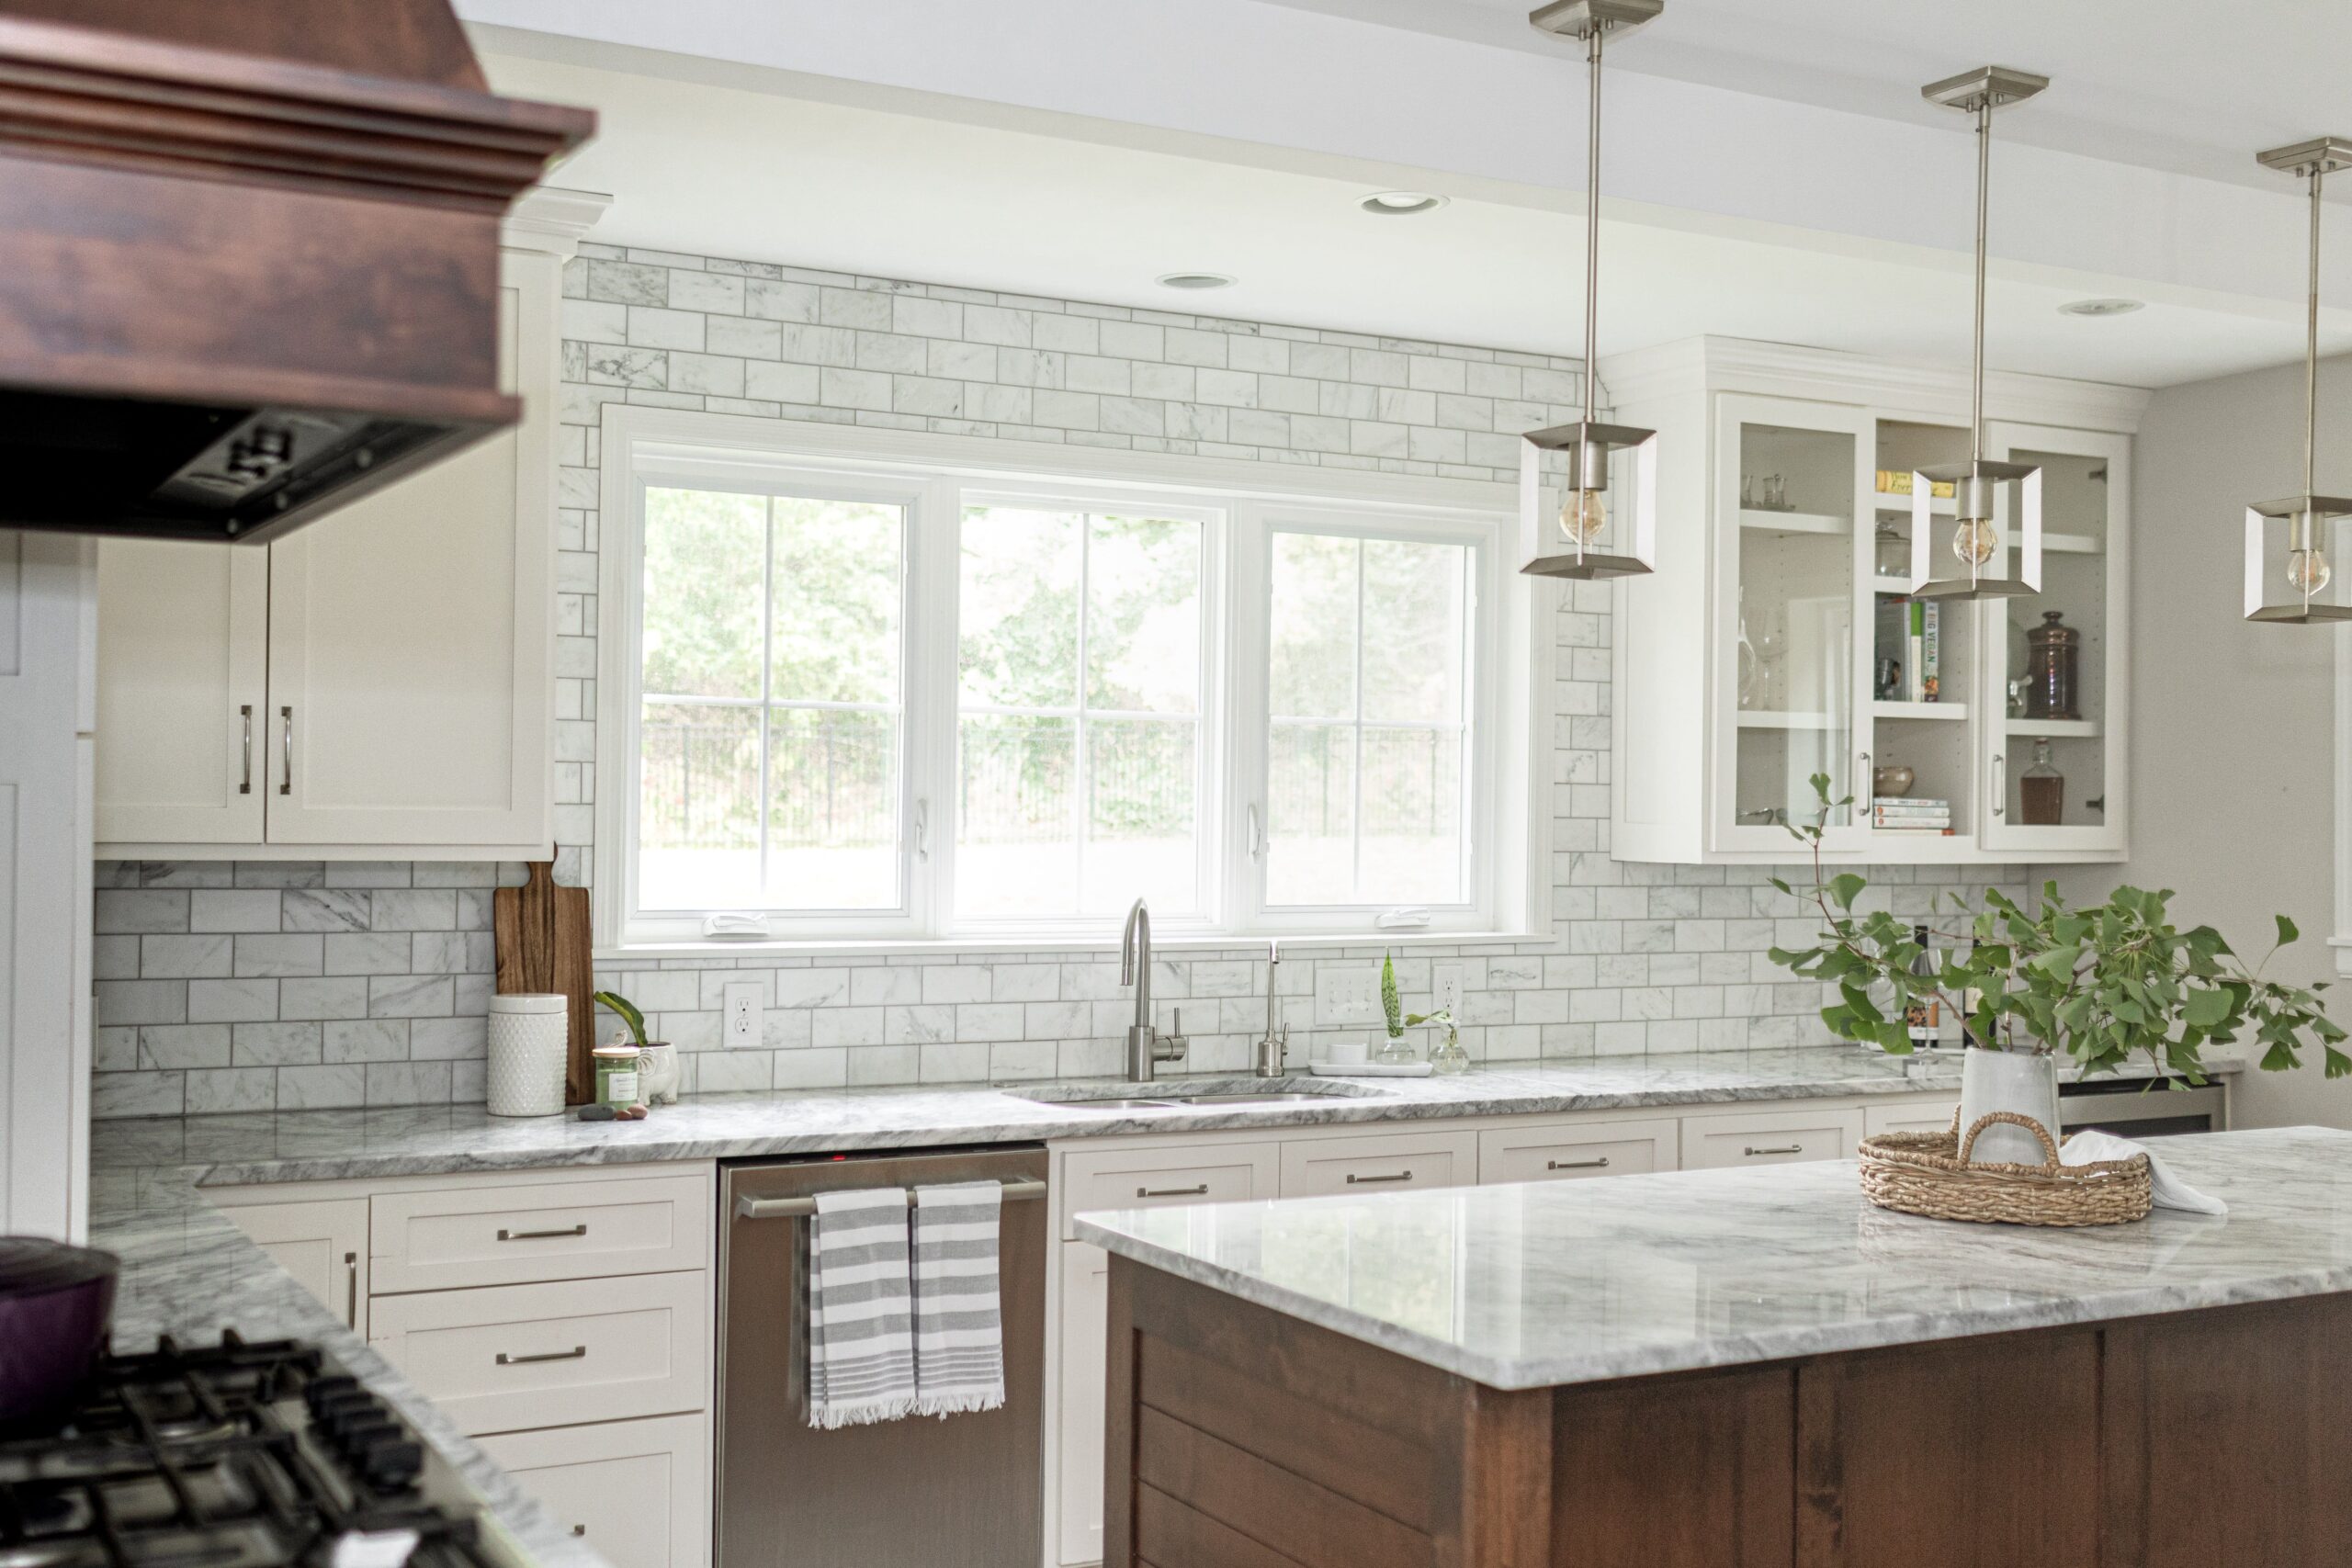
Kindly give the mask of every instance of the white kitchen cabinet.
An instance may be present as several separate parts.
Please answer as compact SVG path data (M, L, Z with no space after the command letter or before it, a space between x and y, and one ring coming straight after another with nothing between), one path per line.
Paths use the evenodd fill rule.
M102 615L98 657L100 743L97 749L96 830L100 843L141 841L217 844L258 844L265 832L267 638L271 550L181 542L107 540L98 547L98 594Z
M368 1291L368 1201L364 1198L232 1205L223 1211L299 1284L364 1337Z
M1957 1097L1920 1100L1907 1099L1890 1104L1870 1104L1864 1108L1864 1135L1874 1136L1890 1132L1943 1134L1951 1130L1958 1103Z
M1102 1561L1105 1448L1108 1253L1083 1242L1065 1242L1061 1245L1059 1301L1060 1341L1059 1374L1055 1408L1058 1476L1056 1539L1057 1562L1083 1565Z
M527 197L503 251L499 324L502 384L524 400L520 423L262 548L108 539L100 546L99 853L114 858L546 858L551 845L556 463L561 265L585 225L560 220L582 203L541 203L559 218L537 217Z
M1472 1185L1477 1180L1477 1134L1470 1130L1411 1132L1285 1141L1281 1148L1281 1196L1287 1198L1338 1195L1370 1195L1391 1190Z
M1680 1161L1682 1169L1709 1169L1851 1158L1864 1130L1861 1110L1827 1104L1815 1107L1801 1103L1769 1111L1689 1117L1682 1119Z
M693 1415L603 1423L492 1436L477 1439L483 1450L547 1510L559 1528L580 1539L614 1568L705 1568L710 1550L710 1443L707 1416Z
M1679 1125L1674 1118L1584 1122L1481 1131L1478 1134L1477 1180L1482 1184L1571 1179L1674 1170L1678 1166Z
M1632 862L1774 864L1802 856L1788 829L1815 819L1814 774L1827 774L1834 804L1826 821L1825 860L1848 863L1968 864L2120 861L2127 849L2122 719L2128 709L2123 563L2130 532L2126 475L2144 392L2044 378L1993 376L1987 398L2011 423L1988 426L1987 455L2041 462L2045 473L2044 590L2036 597L1935 604L1937 659L1932 694L1907 635L1912 470L1969 456L1966 370L1896 366L1840 354L1707 338L1610 357L1600 367L1619 418L1660 432L1658 570L1614 584L1612 857ZM2063 722L2011 715L2009 681L2023 673L2025 628L2053 609L2084 633L2085 712ZM1873 826L1869 811L1876 769L1911 769L1905 797L1950 802L1951 831ZM2018 785L2037 736L2048 737L2067 779L2065 813L2057 826L2022 825ZM1933 555L1945 559L1952 502L1932 499Z

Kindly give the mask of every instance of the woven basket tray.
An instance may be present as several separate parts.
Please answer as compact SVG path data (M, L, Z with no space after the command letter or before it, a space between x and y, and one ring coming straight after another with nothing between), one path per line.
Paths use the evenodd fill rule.
M1869 1201L1884 1208L1939 1219L2052 1226L2076 1226L2128 1223L2147 1217L2152 1206L2152 1182L2148 1157L2139 1153L2124 1160L2063 1166L2048 1131L2031 1117L1998 1111L1979 1118L1962 1136L1955 1111L1953 1130L1940 1134L1889 1133L1865 1138L1859 1146L1861 1187ZM1977 1134L1996 1122L2030 1129L2049 1156L2042 1166L1971 1160Z

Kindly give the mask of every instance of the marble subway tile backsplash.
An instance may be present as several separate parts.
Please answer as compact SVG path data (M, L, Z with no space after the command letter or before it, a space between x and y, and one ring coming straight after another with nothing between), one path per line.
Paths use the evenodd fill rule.
M96 900L96 1115L109 1117L479 1100L493 957L489 927L492 886L523 880L514 865L102 862ZM600 968L595 981L639 1002L655 1033L680 1047L690 1092L1016 1081L1116 1074L1134 1003L1108 944L1100 949L667 960ZM1769 885L1767 870L1613 866L1611 882L1562 890L1573 909L1555 942L1413 947L1395 959L1408 1010L1428 1010L1441 964L1462 969L1462 1037L1476 1061L1571 1059L1818 1043L1818 988L1789 981L1764 951L1813 929L1804 910ZM1262 943L1162 951L1153 967L1157 1021L1191 1038L1186 1071L1243 1071L1267 1021ZM1379 1027L1315 1028L1316 973L1325 966L1377 964L1380 947L1286 944L1276 998L1296 1065L1336 1038L1376 1038ZM745 981L761 987L763 1034L749 1048L722 1044L723 988ZM1883 869L1867 899L1925 917L1951 885ZM621 1032L605 1015L599 1039Z

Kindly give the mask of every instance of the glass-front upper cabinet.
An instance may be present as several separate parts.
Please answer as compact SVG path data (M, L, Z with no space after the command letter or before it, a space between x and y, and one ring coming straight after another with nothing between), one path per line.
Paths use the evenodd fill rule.
M2127 650L2130 441L2124 436L1997 423L1987 432L1996 456L2041 468L2043 580L2040 594L2002 599L1989 606L1987 670L1978 697L1990 719L1983 783L1986 817L1981 836L1987 850L2120 851L2125 840L2124 768L2128 705L2109 697L2123 691Z
M1967 459L1970 442L1965 428L1883 417L1875 420L1875 469L1871 476L1872 570L1869 596L1869 712L1872 720L1869 814L1873 853L1909 853L1928 861L1952 858L1954 848L1974 830L1979 727L1973 721L1971 696L1978 675L1976 605L1967 603L1910 597L1911 541L1916 469ZM1945 494L1929 495L1934 549L1946 549L1957 502Z
M1717 850L1789 851L1788 829L1813 821L1818 809L1810 779L1828 774L1834 806L1826 824L1831 847L1858 848L1866 829L1870 735L1867 637L1856 634L1860 583L1871 572L1872 526L1860 513L1873 451L1865 411L1781 399L1724 394L1717 402L1716 516L1720 520L1718 590L1730 601L1718 606L1715 689L1729 697L1717 706L1713 840Z

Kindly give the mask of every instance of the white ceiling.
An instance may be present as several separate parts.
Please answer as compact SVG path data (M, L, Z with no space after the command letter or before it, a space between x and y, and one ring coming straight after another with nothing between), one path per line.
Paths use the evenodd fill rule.
M557 48L547 36L491 28L479 33L492 82L503 92L594 105L603 117L598 138L559 174L558 183L610 192L617 199L594 237L610 243L791 263L877 276L1505 347L1578 353L1581 231L1575 192L1430 174L1428 184L1461 194L1434 215L1374 219L1354 203L1381 182L1205 139L1126 138L1065 116L989 117L966 102L772 71L714 74L680 57L642 50ZM1967 355L1967 257L1951 249L1610 201L1604 194L1603 353L1708 333L1957 364ZM1996 266L1987 356L1996 367L2154 387L2285 361L2301 354L2301 312L2281 301L2132 278L2125 273L2007 263ZM2023 24L2020 0L1982 0L1966 41L1928 51L1905 44L1922 10L1848 0L1774 0L1774 28L1757 26L1733 0L1673 0L1665 18L1623 46L1624 63L1743 75L1734 85L1833 99L1850 112L1956 120L1917 103L1915 82L1980 56L2058 73L2059 46L2004 51L1999 27ZM1558 50L1527 28L1518 0L1282 0L1290 7L1493 37L1489 42ZM2109 293L2150 299L2144 311L2101 321L2059 315L2062 301ZM1151 280L1176 269L1231 272L1242 284L1212 295L1175 295ZM2112 61L2080 80L2118 83L2102 135L2127 133L2129 71ZM1749 51L1737 71L1668 29L1704 30ZM2052 39L2092 37L2074 7L2114 20L2119 6L2069 0ZM2175 139L2193 147L2245 129L2181 114ZM1847 13L1891 17L1849 46L1825 44ZM2329 312L2327 346L2352 348L2352 312ZM2002 207L1996 185L1996 230L2033 224L2037 215ZM2256 93L2244 115L2294 113ZM2290 0L2245 0L2245 10L2284 13Z
M1612 68L1893 118L1948 116L1919 99L1918 85L1991 62L2047 74L2053 85L2030 109L2002 116L2002 136L2122 163L2267 186L2279 179L2253 164L2255 152L2329 133L2352 135L2352 101L2345 88L2346 62L2352 61L2352 6L2335 0L2232 0L2227 6L2176 0L1975 0L1950 4L1875 0L1669 0L1662 16L1610 52ZM1576 48L1536 32L1526 20L1532 0L1273 0L1273 4L1499 47L1556 53Z

